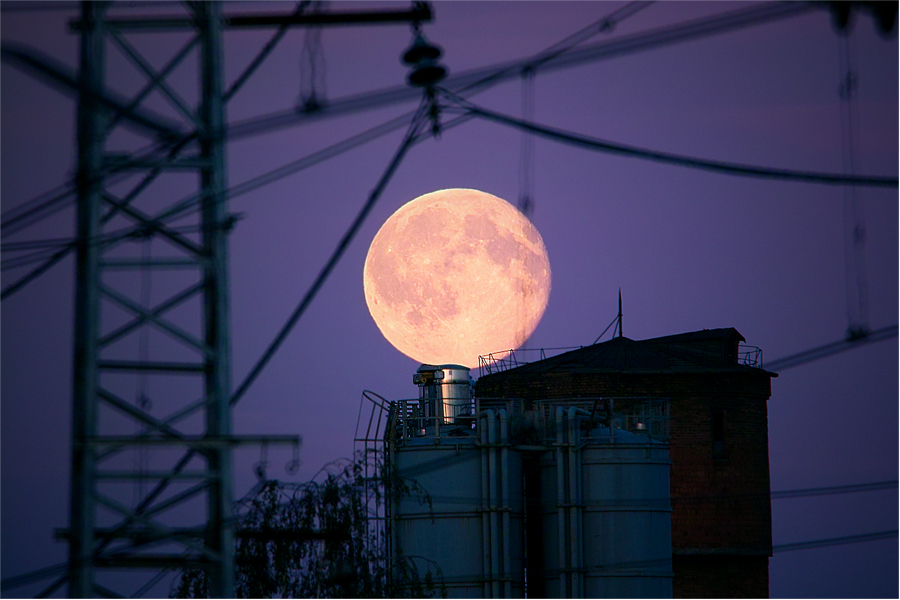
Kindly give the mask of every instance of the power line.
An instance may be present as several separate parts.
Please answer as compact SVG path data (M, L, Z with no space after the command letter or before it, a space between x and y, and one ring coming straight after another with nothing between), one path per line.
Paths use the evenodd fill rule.
M865 542L896 538L898 537L898 529L864 534L847 536L800 542L780 544L773 546L773 552L775 553L826 547Z
M369 199L367 203L339 244L331 258L321 272L319 277L266 352L230 400L232 404L237 402L266 364L316 294L319 288L341 256L392 175L405 153L412 144L420 140L418 132L420 125L424 122L426 103L423 102L409 127L407 135ZM155 488L135 510L136 515L140 515L149 505L153 498L159 495L178 474L183 470L194 455L197 450L191 449L184 455L173 469L172 474L160 480Z
M231 188L223 196L222 201L234 198L343 153L398 129L409 120L413 113L408 113L314 153L248 180ZM0 299L5 299L44 273L75 249L74 241L56 253L40 266L0 291ZM197 207L200 195L195 193L185 198L173 207L154 219L156 221L182 216L188 211ZM105 234L95 241L111 243L131 236L140 230L140 225Z
M71 11L77 14L82 2L69 0L50 0L28 1L24 1L7 2L0 4L0 12L7 13L35 12L42 11ZM139 5L143 8L150 7L172 6L172 0L141 0ZM235 4L238 2L230 2Z
M417 140L422 125L425 121L429 101L423 100L409 127L406 136L367 200L342 238L310 288L264 353L232 395L230 401L232 405L236 404L258 376L308 307L353 239L395 172L406 153Z
M0 46L0 57L5 62L9 62L19 68L32 72L69 95L80 95L82 92L78 73L54 58L34 48L19 44L3 43ZM182 129L181 124L151 110L138 107L130 108L128 100L112 90L106 89L104 93L96 95L96 100L119 115L140 134L162 137L170 143L185 138L188 134Z
M223 95L223 101L228 102L235 93L239 90L262 63L265 59L274 49L290 28L290 24L282 23L270 39L257 55L237 78ZM293 14L298 16L302 14L310 4L312 4L311 0L304 0L297 3Z
M74 240L71 238L51 238L47 239L15 242L4 242L0 243L0 251L7 252L13 252L53 247L59 247L67 245Z
M773 553L804 550L891 539L898 537L898 529L861 534L772 545ZM5 592L64 573L69 568L69 563L60 563L51 566L4 579L0 583L0 588ZM656 560L640 561L640 566L650 566L651 563L660 565L671 564L671 559L660 559ZM613 567L634 566L632 562L601 565L597 566Z
M795 2L761 3L761 4L614 39L567 51L539 64L541 71L551 71L623 56L637 52L658 48L799 15L819 9L811 3ZM405 84L331 100L314 111L304 112L291 109L251 118L229 125L228 138L236 139L301 124L306 121L335 117L341 115L414 100L419 93ZM444 87L457 93L481 91L507 80L518 78L523 70L542 58L543 52L526 58L462 72L448 77L443 83Z
M541 53L529 59L527 69L531 70L564 53L583 41L602 31L610 31L620 22L649 6L653 2L632 2L546 49ZM60 201L70 198L74 193L74 185L71 181L33 200L12 209L2 218L2 228L7 229L29 216L38 217L25 223L25 227L49 215L36 216L57 205ZM290 26L283 24L255 58L235 81L224 96L227 101L248 79L265 58L274 48ZM24 209L50 193L56 195L30 211ZM301 14L311 2L299 2L293 14ZM491 81L492 76L476 82L475 86L482 86ZM403 89L412 93L416 91L404 86ZM7 235L14 232L7 230ZM159 149L153 147L151 151ZM53 211L57 212L60 207Z
M572 65L699 37L803 13L810 9L801 3L787 3L753 7L680 24L583 48L574 57L568 54L554 55L549 61L543 54L499 67L495 66L473 71L448 79L447 85L468 90L485 87L518 74L524 66L538 64L546 69ZM335 111L336 106L343 103L344 108L335 113L348 112L376 106L385 103L410 99L419 93L406 85L383 92L376 92L331 103L316 111L314 116L319 117ZM288 114L278 113L249 120L229 126L229 137L236 138L294 124L295 120L305 118L303 114L291 109ZM3 291L0 298L5 298L47 270L62 259L72 249L66 249L53 256L45 263ZM645 5L636 3L627 14L619 14L618 20L636 12ZM368 107L365 97L373 98L375 102ZM605 19L615 22L616 17L614 13ZM253 63L245 72L252 71Z
M867 332L863 336L837 341L764 363L763 368L770 371L781 371L817 360L867 344L892 338L898 336L898 325L892 325L871 332Z
M0 218L0 229L7 235L12 235L66 208L73 203L76 190L74 179L69 181L7 211ZM136 150L133 154L133 161L138 163L156 161L174 160L177 154L192 140L192 136L188 136L173 145L166 142L154 143ZM126 165L122 164L109 169L104 175L104 180L107 185L118 183L134 176L134 173L128 172ZM155 167L145 178L155 178L162 171L161 167ZM158 153L166 150L166 156L161 157ZM137 189L142 189L146 184L142 182Z
M571 52L571 48L594 27L608 27L646 7L646 3L637 2L628 5L542 52L526 59L465 72L447 79L444 86L459 91L472 91L484 89L509 78L516 77L525 69L551 70L684 41L800 14L811 10L810 6L794 2L760 5L645 32L590 46ZM235 139L293 125L309 118L321 118L414 99L419 91L405 85L331 101L310 114L291 109L238 122L229 126L228 137ZM228 92L233 93L255 68L255 60ZM10 56L21 59L32 52L23 48L9 48ZM43 55L29 56L32 62L42 60ZM278 40L274 37L270 44Z
M41 210L46 202L51 206L63 198L73 195L75 190L74 180L70 179L69 181L43 193L36 197L10 209L3 212L0 216L0 227L5 230L15 223L16 221L24 218L33 210ZM11 232L6 232L7 236Z
M839 185L861 185L879 187L898 187L898 179L891 177L867 176L849 176L838 174L771 168L703 159L647 149L604 140L527 121L480 107L444 89L439 89L442 95L463 110L482 118L540 135L549 139L592 150L634 157L679 166L711 171L733 175L757 177L800 182Z
M885 490L898 488L898 480L887 481L824 487L777 491L771 492L771 498L776 499L841 494Z

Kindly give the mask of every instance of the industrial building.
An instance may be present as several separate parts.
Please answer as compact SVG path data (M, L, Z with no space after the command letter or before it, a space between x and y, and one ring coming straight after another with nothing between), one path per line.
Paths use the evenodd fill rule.
M621 337L526 364L500 360L478 379L472 395L468 370L457 365L422 366L414 378L420 389L419 400L394 402L386 436L389 465L399 476L416 481L431 495L428 506L411 498L396 498L389 509L388 532L394 553L418 556L440 567L448 597L767 597L768 561L772 553L767 428L767 405L772 374L761 368L760 350L740 345L745 340L734 328L701 331L639 341Z

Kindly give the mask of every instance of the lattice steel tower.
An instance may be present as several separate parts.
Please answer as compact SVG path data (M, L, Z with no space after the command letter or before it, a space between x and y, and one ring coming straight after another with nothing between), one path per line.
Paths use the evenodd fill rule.
M226 206L225 121L221 84L222 52L220 3L189 2L195 35L161 72L157 72L123 34L124 28L105 16L109 3L83 2L82 19L73 25L81 29L80 86L77 128L78 152L77 188L78 210L72 472L69 595L88 598L104 591L95 574L102 567L151 568L194 564L206 566L213 597L234 596L234 522L232 518L231 444L239 441L231 437L229 397L231 384L226 242L229 219ZM172 226L164 212L153 215L147 187L160 176L176 170L197 175L199 210L189 225ZM186 375L199 379L200 400L169 403L165 419L152 416L145 395L133 404L114 391L123 374L149 387L151 378ZM105 79L106 44L113 43L149 80L142 93L125 106L111 106ZM146 339L135 360L120 360L123 339L143 335L151 325L187 349L188 360L177 362L151 359ZM161 278L175 270L186 283L162 284L162 289L182 288L153 307L134 298L124 273ZM166 75L194 50L199 59L199 100L193 109L166 82ZM148 152L110 153L110 136L127 123L156 138ZM174 126L142 109L142 101L154 90L160 92L182 115L189 128ZM167 241L166 256L134 258L125 247L136 239L145 244ZM145 482L153 488L129 507L114 490L122 482ZM192 311L201 331L194 333L167 317L175 307ZM140 468L122 470L121 451L134 450L148 454ZM137 174L141 181L123 196L114 174ZM206 524L198 527L175 527L165 522L175 512L182 523L188 514ZM132 318L112 329L107 314L116 306ZM127 219L132 237L119 238L110 233ZM175 448L185 453L172 467L159 468ZM206 510L194 515L186 506L201 500ZM167 449L151 464L150 448ZM141 434L129 435L127 422Z
M415 22L432 18L428 6L416 3L411 10L302 14L311 2L302 2L289 14L223 15L220 1L172 3L181 13L130 18L113 16L110 2L85 2L72 27L81 34L78 117L77 215L73 435L70 528L56 533L70 543L68 573L43 593L47 595L68 578L70 597L117 596L97 577L102 569L205 569L211 597L234 597L234 539L238 532L232 512L232 447L239 444L299 443L299 436L233 436L229 409L245 388L231 392L227 236L236 219L227 210L225 105L272 49L268 45L226 92L223 88L223 29L238 27L280 27L276 40L290 26ZM133 98L124 98L107 85L107 51L114 47L146 80ZM173 74L190 70L189 56L196 58L198 90L178 93ZM172 35L146 55L129 35L162 32ZM190 192L173 203L171 186L187 184ZM154 98L178 118L164 117L152 103ZM160 68L154 67L160 53L169 55ZM153 578L137 594L149 590L160 578ZM135 132L148 144L136 149Z
M234 521L232 517L231 445L261 440L232 437L229 400L231 391L227 255L227 235L230 224L226 200L225 125L222 73L221 7L218 2L187 2L190 38L161 71L155 70L123 33L137 23L107 18L108 3L83 2L81 20L72 24L81 31L77 190L78 210L73 434L69 590L71 596L88 597L108 592L96 577L101 568L148 568L197 566L205 568L213 597L234 596ZM135 99L123 104L110 96L105 81L106 48L113 43L148 81ZM196 193L187 201L158 210L150 184L172 172L196 174ZM168 74L193 53L197 56L200 87L193 107L165 81ZM151 136L152 144L141 151L110 152L111 138L124 125ZM155 90L183 117L180 123L159 117L144 107L144 100ZM186 356L180 361L154 359L150 352L150 328L182 346L177 351L167 347L165 356ZM117 391L128 378L139 383L140 395L132 404ZM195 383L170 386L176 398L163 391L172 375L195 378ZM133 506L122 500L122 481L137 486ZM164 418L151 415L149 397L155 393L167 401L159 402ZM129 450L141 457L139 464L123 469L122 453ZM133 360L122 360L129 339L139 341ZM150 305L149 280L166 299ZM165 243L161 256L151 258L146 250ZM140 258L133 255L135 241L145 249ZM200 522L200 526L186 527L173 523Z

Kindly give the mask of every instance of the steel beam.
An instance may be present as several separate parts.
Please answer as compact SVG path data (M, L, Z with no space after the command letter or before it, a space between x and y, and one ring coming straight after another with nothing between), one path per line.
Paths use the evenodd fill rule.
M222 84L223 63L222 23L221 2L199 2L194 5L195 17L199 30L201 63L201 96L198 114L198 139L201 157L209 165L200 170L202 243L204 254L212 259L203 269L204 293L204 336L213 357L205 360L206 420L206 435L214 440L231 436L231 424L229 399L231 392L229 316L227 269L227 214L225 142L226 126ZM221 558L210 566L208 574L211 596L219 598L234 598L234 534L235 524L232 513L232 465L230 448L219 446L207 450L205 454L210 471L216 475L207 493L207 546Z
M77 113L78 168L76 177L77 201L76 282L73 364L73 442L71 472L70 528L73 532L69 548L69 596L85 598L93 596L94 505L95 495L94 471L95 449L83 442L97 434L98 343L100 330L99 307L99 248L95 241L100 228L100 206L102 191L100 172L102 165L105 126L98 100L102 96L105 64L103 18L106 2L82 2L82 19L85 24L81 39L79 84L82 94Z
M324 13L264 13L222 16L221 23L226 28L268 28L284 26L317 26L338 25L336 26L429 22L433 17L428 3L417 3L413 9L405 11L382 10L378 11L332 11ZM195 25L194 19L184 16L144 16L138 17L111 19L107 22L111 29L123 31L128 30L177 30L192 29ZM80 31L88 25L84 19L70 21L70 29Z
M16 66L27 70L54 84L66 93L77 94L79 98L88 95L92 96L91 101L115 112L138 132L168 139L179 139L185 135L181 130L180 125L146 109L129 108L126 100L100 88L93 90L82 88L85 82L82 78L71 73L66 66L35 49L20 45L4 43L0 47L0 58ZM95 38L98 32L95 26L87 31ZM102 39L106 36L101 31L99 37Z

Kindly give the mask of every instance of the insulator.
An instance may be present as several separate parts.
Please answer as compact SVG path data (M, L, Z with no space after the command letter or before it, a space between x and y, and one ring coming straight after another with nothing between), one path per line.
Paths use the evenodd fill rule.
M416 65L423 61L435 61L441 56L442 50L437 46L431 44L425 40L424 36L419 33L410 47L402 56L402 60L408 64L412 65Z
M898 10L898 2L874 2L870 4L873 11L875 19L882 34L887 35L892 31L896 22Z
M848 28L852 22L852 9L851 2L847 1L834 1L830 3L833 25L839 33L848 33Z
M433 85L444 79L447 74L446 69L440 65L432 63L427 63L416 68L408 77L408 82L412 85L422 87Z

